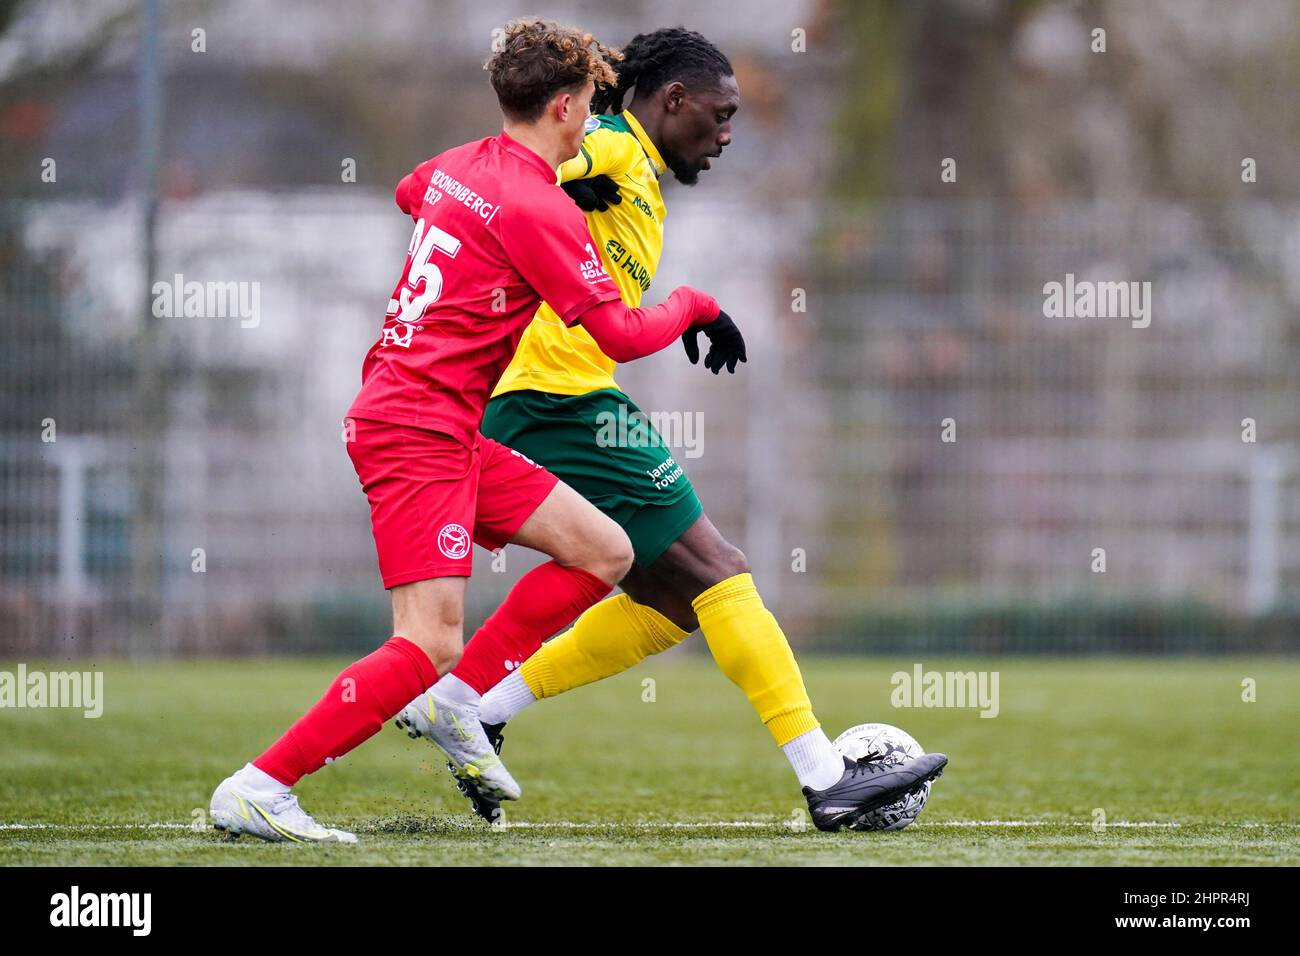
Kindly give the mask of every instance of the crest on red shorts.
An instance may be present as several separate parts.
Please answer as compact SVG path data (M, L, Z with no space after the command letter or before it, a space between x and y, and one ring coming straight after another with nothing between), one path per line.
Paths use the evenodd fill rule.
M444 526L438 534L438 547L445 556L452 559L461 559L469 553L470 547L470 536L466 529L458 524L452 523Z

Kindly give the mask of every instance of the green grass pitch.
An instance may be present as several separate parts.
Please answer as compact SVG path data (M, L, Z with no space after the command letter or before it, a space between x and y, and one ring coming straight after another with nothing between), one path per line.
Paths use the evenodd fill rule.
M356 829L362 842L354 847L270 845L248 838L224 843L200 823L215 783L255 754L316 698L343 662L317 659L142 663L104 662L106 711L98 720L65 710L0 710L0 863L9 865L572 864L1021 864L1200 865L1300 863L1297 796L1300 792L1300 662L1292 660L1143 658L1046 660L924 660L926 670L996 669L1000 673L1001 713L987 720L973 710L892 708L889 676L914 662L881 658L808 659L802 666L820 716L832 736L853 723L876 720L897 724L952 759L918 824L897 834L824 834L792 825L804 803L785 762L741 695L703 655L682 650L648 662L622 676L531 707L507 731L504 757L524 788L524 800L508 807L511 827L493 830L472 820L431 747L388 727L360 749L302 783L302 804L325 823ZM1257 702L1242 702L1244 678L1257 681ZM1109 826L1093 830L1094 809L1103 809ZM27 666L72 670L72 663Z

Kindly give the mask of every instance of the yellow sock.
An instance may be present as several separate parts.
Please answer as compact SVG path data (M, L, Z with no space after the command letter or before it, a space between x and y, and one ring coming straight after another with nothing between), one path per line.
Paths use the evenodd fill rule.
M624 593L597 603L581 615L572 628L545 644L522 664L520 674L537 699L551 697L626 670L647 657L675 646L689 635L650 607L638 604Z
M703 633L718 666L729 679L743 690L780 747L793 739L820 726L814 715L799 669L787 640L776 619L765 607L749 573L744 573L720 582L699 595L692 603Z

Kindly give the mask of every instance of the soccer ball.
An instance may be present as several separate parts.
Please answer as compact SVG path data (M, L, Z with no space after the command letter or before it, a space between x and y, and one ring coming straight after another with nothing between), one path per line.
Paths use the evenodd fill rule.
M865 757L894 765L915 759L926 752L909 733L891 725L880 723L865 723L847 729L835 739L834 744L846 757L855 760ZM861 831L888 831L901 830L915 821L926 804L932 783L928 780L922 788L899 801L864 813L849 825L849 829Z

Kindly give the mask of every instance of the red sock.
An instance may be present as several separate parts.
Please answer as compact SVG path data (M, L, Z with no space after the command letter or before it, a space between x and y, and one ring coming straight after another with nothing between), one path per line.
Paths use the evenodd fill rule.
M281 738L253 762L256 767L288 786L293 786L302 777L317 770L328 761L342 756L372 736L410 701L438 680L438 674L427 654L415 644L396 635L373 653L344 669L317 703L287 730Z
M482 695L536 651L545 639L572 622L584 611L608 595L612 587L583 569L561 566L553 560L529 572L515 585L501 605L476 632L467 644L462 659L451 672Z

